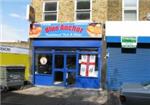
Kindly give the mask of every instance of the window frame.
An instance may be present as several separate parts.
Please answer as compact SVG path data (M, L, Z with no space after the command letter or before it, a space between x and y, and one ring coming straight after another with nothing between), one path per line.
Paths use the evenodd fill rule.
M122 0L122 21L138 21L139 19L139 0L137 0L136 5L136 7L132 6L133 7L125 7L125 0ZM125 20L125 11L136 11L136 20Z
M49 22L58 22L59 8L59 1L57 0L51 0L49 1L43 1L43 5L42 16L42 20L44 23ZM48 3L55 3L56 2L57 3L56 14L56 20L54 21L49 21L51 20L46 21L45 18L45 4ZM53 12L52 11L52 13L53 13Z
M75 22L92 22L92 0L90 0L90 9L89 10L90 11L90 19L89 20L77 20L77 2L78 0L75 0L75 3L74 3L74 20L75 20ZM83 12L87 12L87 11L83 11ZM81 0L82 1L82 0ZM83 0L84 1L84 0Z

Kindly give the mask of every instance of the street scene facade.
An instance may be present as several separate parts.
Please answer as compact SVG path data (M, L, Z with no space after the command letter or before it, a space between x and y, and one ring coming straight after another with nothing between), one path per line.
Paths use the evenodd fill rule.
M26 48L14 47L4 44L0 46L1 50L5 50L9 49L22 52L18 57L23 60L17 59L15 64L18 68L10 66L10 63L18 56L15 54L10 56L11 60L3 59L8 57L10 55L6 55L9 51L1 51L3 61L1 70L5 68L9 75L9 69L11 68L19 70L24 69L24 75L23 72L14 73L15 77L22 80L19 85L17 85L17 78L13 84L19 86L23 85L23 81L24 81L33 85L33 87L21 90L16 91L13 93L15 97L20 94L25 94L34 99L33 103L28 103L27 99L23 101L24 105L40 105L52 102L52 105L74 105L78 104L89 105L150 105L150 67L149 69L150 61L150 32L149 28L150 24L150 0L32 0L30 4L27 7L27 18L30 24L29 29L28 55L20 55L25 53ZM38 97L32 97L39 94L45 102L42 103L34 101L41 99ZM6 101L8 94L3 94L4 99L3 103L5 105ZM2 87L3 91L8 87L12 87L8 85ZM18 101L16 97L14 99L14 103ZM62 96L65 100L60 100ZM51 98L46 100L45 97ZM59 102L55 102L58 98ZM23 79L18 77L25 77ZM20 96L23 98L27 96ZM11 102L13 100L7 99ZM19 73L22 76L18 76ZM2 84L7 82L1 82Z

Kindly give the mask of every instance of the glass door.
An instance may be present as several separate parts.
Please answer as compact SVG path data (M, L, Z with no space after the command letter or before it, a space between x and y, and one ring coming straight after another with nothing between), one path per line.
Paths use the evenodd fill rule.
M54 65L54 85L64 85L65 77L65 55L61 53L57 53L56 55L55 53L54 62L55 62Z
M66 57L66 85L69 86L74 86L76 79L76 74L77 62L77 58L75 54L67 54Z
M77 63L76 62L76 55L75 55L68 53L64 53L63 52L55 54L55 58L54 69L54 85L64 85L66 86L75 84L76 68Z

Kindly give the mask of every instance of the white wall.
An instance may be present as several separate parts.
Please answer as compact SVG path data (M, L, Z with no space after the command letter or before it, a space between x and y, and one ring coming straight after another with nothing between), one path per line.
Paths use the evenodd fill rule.
M150 38L150 21L110 21L106 22L106 36L149 36Z

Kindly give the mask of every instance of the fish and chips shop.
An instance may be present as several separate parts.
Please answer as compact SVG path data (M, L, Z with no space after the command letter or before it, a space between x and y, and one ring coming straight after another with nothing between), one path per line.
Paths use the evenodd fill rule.
M102 24L98 23L35 23L30 25L30 37L32 53L32 67L33 83L34 85L38 85L53 86L51 85L60 86L70 87L91 88L100 88L101 84L100 85L101 77L101 66L102 60L101 62L102 42Z

